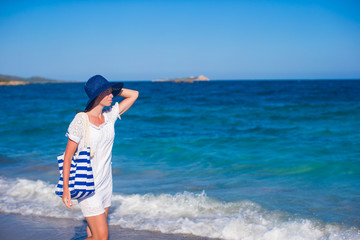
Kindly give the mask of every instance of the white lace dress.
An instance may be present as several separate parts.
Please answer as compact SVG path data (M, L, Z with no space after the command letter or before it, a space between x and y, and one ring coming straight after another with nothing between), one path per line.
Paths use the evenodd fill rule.
M111 167L112 149L115 135L114 126L117 119L121 119L119 115L119 110L118 103L117 103L108 110L103 112L105 120L103 124L98 127L90 123L90 129L89 133L90 137L89 142L92 151L94 151L94 155L91 158L95 187L95 194L78 201L83 214L86 217L99 215L105 212L105 208L111 206L112 186L112 172ZM71 123L66 134L68 138L82 146L84 140L83 136L85 121L81 115L77 115Z

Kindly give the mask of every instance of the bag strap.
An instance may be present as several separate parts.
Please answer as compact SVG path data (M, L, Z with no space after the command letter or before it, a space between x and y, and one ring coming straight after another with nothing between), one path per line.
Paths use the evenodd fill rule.
M90 130L89 132L90 125L89 127L89 120L88 116L85 112L81 112L76 115L81 115L85 120L84 128L83 131L83 135L84 139L83 148L91 147L90 146L90 142L89 144L90 139L89 134ZM75 157L78 158L79 154L79 148L78 148L75 154ZM94 154L94 153L91 149L90 156L93 156Z
M82 115L85 120L84 130L83 134L84 138L83 145L84 148L89 147L90 147L90 143L89 142L90 140L89 133L90 135L89 130L89 120L88 115L84 112L82 112L78 114Z

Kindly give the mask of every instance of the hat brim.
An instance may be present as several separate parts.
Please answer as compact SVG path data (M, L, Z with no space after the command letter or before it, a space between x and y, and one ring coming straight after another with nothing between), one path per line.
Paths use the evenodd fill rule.
M96 98L103 92L109 88L112 88L112 93L115 98L121 91L123 87L123 83L121 82L111 82L113 83L109 83L104 86L96 91L96 92L92 98L88 100L85 110L85 111L90 109L92 106Z

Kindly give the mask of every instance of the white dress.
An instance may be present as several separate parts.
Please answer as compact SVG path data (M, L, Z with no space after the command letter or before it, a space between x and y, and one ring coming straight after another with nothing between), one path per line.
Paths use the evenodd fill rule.
M112 172L111 167L112 149L115 135L114 126L117 119L121 119L119 115L119 110L118 103L117 103L108 110L103 112L105 122L98 127L90 123L90 129L89 133L90 137L89 142L91 150L95 152L91 158L95 187L95 194L78 201L82 212L85 217L89 217L99 215L105 212L105 208L110 207L111 206L112 186ZM84 137L83 136L85 121L81 115L77 115L70 124L66 136L70 139L78 144L78 146L83 146Z

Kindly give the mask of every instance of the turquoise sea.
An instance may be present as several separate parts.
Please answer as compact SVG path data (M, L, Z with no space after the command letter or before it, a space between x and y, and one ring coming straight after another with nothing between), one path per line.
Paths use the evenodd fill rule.
M114 183L114 194L110 217L110 224L133 229L140 229L170 233L189 233L200 236L228 239L360 239L360 81L352 80L300 81L217 81L174 84L167 82L125 82L124 87L140 91L140 97L130 110L117 122L112 164ZM24 86L0 86L1 103L0 134L0 212L58 218L81 218L81 211L76 206L72 211L66 210L54 192L58 176L56 156L65 150L67 127L78 110L83 110L87 101L82 83L63 83L59 84L36 84Z

